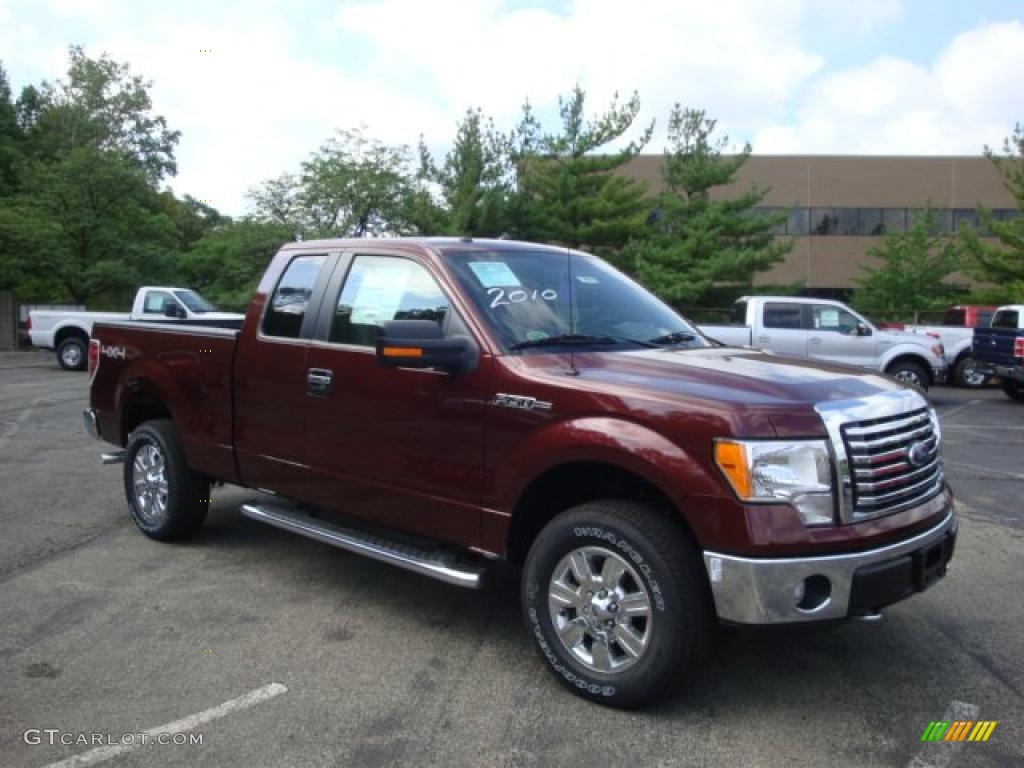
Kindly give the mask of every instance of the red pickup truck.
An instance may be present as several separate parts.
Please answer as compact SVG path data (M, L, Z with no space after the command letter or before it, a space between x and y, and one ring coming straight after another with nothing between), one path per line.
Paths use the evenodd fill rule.
M164 541L191 534L205 520L211 484L230 483L270 492L241 507L248 517L464 587L480 587L490 560L505 559L522 565L522 604L530 637L558 680L580 695L617 706L634 706L653 698L699 665L716 623L777 624L878 616L879 609L925 589L945 574L958 530L951 494L942 474L938 417L920 392L887 377L716 344L645 290L594 256L566 249L505 241L427 239L302 242L286 246L273 259L239 329L97 322L89 351L91 387L86 423L95 436L123 448L103 458L124 464L124 486L132 516L143 533Z

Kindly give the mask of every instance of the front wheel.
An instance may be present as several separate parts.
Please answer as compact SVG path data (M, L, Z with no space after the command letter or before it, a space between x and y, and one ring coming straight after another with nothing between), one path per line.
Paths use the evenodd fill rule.
M627 501L609 500L582 504L559 515L546 525L530 549L523 572L522 598L525 619L536 648L559 682L583 698L618 707L635 707L658 698L674 683L694 673L706 652L714 619L705 572L698 552L677 525L646 506Z
M1003 390L1006 395L1012 399L1019 402L1024 402L1024 385L1018 382L1010 381L1004 381L1003 386Z
M913 386L921 390L927 390L930 382L930 378L922 365L911 361L900 361L889 366L886 372L888 375L902 382Z
M127 444L124 466L124 485L132 516L140 530L153 539L168 541L186 537L202 525L205 519L209 503L210 485L208 478L188 468L175 427L169 419L146 421L132 433Z

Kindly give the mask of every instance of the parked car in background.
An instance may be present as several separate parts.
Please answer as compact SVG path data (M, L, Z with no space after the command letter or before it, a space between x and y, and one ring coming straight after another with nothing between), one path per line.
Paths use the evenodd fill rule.
M134 320L194 322L223 327L239 327L244 316L240 314L221 312L192 289L179 287L145 286L138 289L130 313L94 312L75 310L53 310L33 309L28 315L28 332L32 345L46 349L55 349L58 362L64 370L85 370L87 363L87 349L93 326L98 321Z
M941 342L937 339L913 333L881 330L843 303L832 300L783 296L741 297L734 306L732 325L699 325L699 329L710 338L728 346L751 346L789 356L844 364L881 372L924 389L945 380L947 369Z
M1011 398L1018 401L1024 401L1024 304L999 307L993 316L991 326L987 328L975 328L973 340L973 353L979 369L988 375L1001 377L1004 392Z
M104 460L123 463L123 483L131 515L143 533L159 541L185 537L204 523L213 481L272 491L241 505L244 516L465 588L480 588L489 560L504 559L522 566L521 605L532 644L556 678L576 694L611 705L637 706L699 669L717 621L751 625L809 623L866 615L930 587L945 575L958 531L952 496L943 474L938 417L921 392L892 379L851 368L714 345L660 300L593 255L538 244L464 239L310 241L287 245L272 259L240 330L116 321L98 323L90 347L89 432L117 446ZM406 643L430 628L410 627Z
M891 330L899 330L932 336L942 342L949 373L949 382L964 387L975 388L986 386L991 378L977 369L972 351L974 328L988 326L997 307L972 305L957 305L947 310L940 325L923 325L890 323L879 326Z

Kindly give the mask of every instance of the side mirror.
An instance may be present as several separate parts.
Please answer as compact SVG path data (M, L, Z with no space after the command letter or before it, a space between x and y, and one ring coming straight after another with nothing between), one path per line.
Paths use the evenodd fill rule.
M858 323L856 327L856 335L862 337L872 336L872 329L864 323Z
M170 301L164 304L164 315L169 318L176 319L183 319L187 316L184 310L180 305L172 301Z
M445 337L442 329L436 322L425 320L396 320L383 323L378 334L376 353L378 364L385 367L424 368L434 368L454 373L469 372L477 366L478 350L473 341L465 336Z

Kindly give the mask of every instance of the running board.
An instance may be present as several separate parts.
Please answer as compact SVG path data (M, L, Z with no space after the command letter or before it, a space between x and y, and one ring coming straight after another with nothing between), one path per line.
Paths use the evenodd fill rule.
M459 563L452 552L433 552L364 532L338 526L313 518L287 506L267 503L246 503L241 506L242 514L249 518L343 549L381 561L464 588L477 589L482 588L484 567L479 565Z

